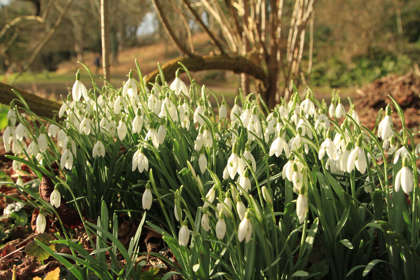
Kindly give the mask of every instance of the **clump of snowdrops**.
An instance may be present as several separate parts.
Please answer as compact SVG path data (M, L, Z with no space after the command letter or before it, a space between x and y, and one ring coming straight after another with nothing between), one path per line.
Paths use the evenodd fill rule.
M121 89L109 87L87 89L77 76L71 93L58 112L58 121L49 120L47 125L40 125L23 117L13 105L9 115L9 124L3 135L5 148L15 153L14 168L25 162L40 176L49 176L55 189L50 199L51 208L43 206L37 220L37 231L45 231L46 215L54 215L52 209L64 202L78 209L82 216L97 218L103 200L113 211L124 211L137 218L140 212L148 211L148 224L163 235L164 240L175 256L178 264L174 269L186 279L224 278L229 279L288 279L293 277L341 279L358 279L372 273L395 279L411 279L419 274L420 234L419 172L416 167L420 146L415 146L412 133L404 125L404 116L395 101L393 109L399 111L403 130L395 130L390 116L391 106L378 115L378 126L373 132L362 125L352 104L347 111L338 96L334 94L330 105L316 100L309 89L303 95L296 92L289 101L283 101L270 111L255 94L237 98L231 108L224 101L210 100L208 90L192 81L189 87L179 78L168 84L161 75L153 85L146 85L139 70L137 81L131 73ZM50 171L55 162L60 167L58 172Z

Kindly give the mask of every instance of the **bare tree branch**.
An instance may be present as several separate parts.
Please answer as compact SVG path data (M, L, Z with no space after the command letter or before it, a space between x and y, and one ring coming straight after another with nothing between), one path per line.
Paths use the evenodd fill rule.
M204 23L201 18L198 14L192 7L188 0L183 0L183 2L187 7L194 17L201 27L208 35L211 39L213 43L214 43L221 53L222 54L226 54L226 53L222 45L219 41Z
M178 37L176 36L167 19L163 12L162 6L160 4L158 0L153 0L154 5L157 11L157 13L165 29L169 36L180 51L184 54L191 57L196 56L189 50L180 42Z
M40 23L44 23L44 18L37 16L29 15L31 16L22 16L15 18L4 26L1 30L0 33L0 38L4 36L9 29L25 21L36 21Z
M38 96L10 86L6 84L0 82L0 103L3 104L9 105L12 100L17 98L13 91L19 92L28 104L30 109L35 113L40 116L51 118L56 114L60 108L61 104L54 101L43 98Z
M27 63L24 67L22 72L24 72L28 70L31 65L32 65L36 58L38 56L42 49L48 42L54 34L57 29L61 23L67 11L70 7L73 1L74 0L68 0L65 6L54 24L45 36L38 44L35 48Z

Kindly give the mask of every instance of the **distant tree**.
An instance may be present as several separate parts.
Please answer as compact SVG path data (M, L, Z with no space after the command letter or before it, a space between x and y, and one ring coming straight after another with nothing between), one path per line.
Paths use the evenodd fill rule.
M178 62L182 62L190 71L210 70L214 69L229 70L255 78L259 81L259 89L264 99L268 104L273 105L280 100L281 95L288 97L292 89L293 81L297 81L302 70L300 66L305 48L305 36L308 23L313 15L313 11L316 0L265 0L261 1L253 0L201 0L197 1L187 0L182 0L182 4L196 22L209 37L215 47L209 52L201 54L193 50L181 36L185 29L192 28L180 24L176 25L174 21L180 21L179 16L174 20L172 15L177 13L169 7L172 1L152 0L161 21L171 39L184 56L170 62L162 67L168 79L173 77L178 66ZM203 19L204 11L207 18L207 23ZM242 84L246 87L247 83L245 77ZM155 72L148 77L152 78L158 73Z

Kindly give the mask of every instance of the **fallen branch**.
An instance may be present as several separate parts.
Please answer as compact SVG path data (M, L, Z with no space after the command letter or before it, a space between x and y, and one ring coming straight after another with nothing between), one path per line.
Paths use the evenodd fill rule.
M9 105L12 100L17 98L13 91L18 92L24 99L27 103L30 109L35 113L40 116L45 117L52 118L60 108L61 104L57 102L44 98L38 96L10 86L6 84L0 82L0 103L2 104Z
M261 66L255 64L246 58L241 56L232 57L223 55L213 55L209 56L181 57L172 60L162 66L162 71L166 80L170 81L175 78L176 71L180 66L181 62L188 70L193 72L207 70L229 70L238 73L245 73L265 83L267 78L265 71ZM156 70L146 76L146 83L153 82L160 71Z

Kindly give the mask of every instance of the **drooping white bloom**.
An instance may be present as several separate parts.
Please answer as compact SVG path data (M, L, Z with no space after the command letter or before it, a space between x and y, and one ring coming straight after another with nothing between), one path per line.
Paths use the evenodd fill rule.
M181 246L187 246L189 242L190 232L190 231L186 225L182 225L180 229L178 239L180 247Z
M193 118L193 122L195 123L199 123L200 126L202 126L206 123L205 122L202 116L206 115L205 114L205 110L203 106L199 105L194 112Z
M182 93L185 95L188 95L189 93L188 89L185 83L178 77L176 77L172 83L170 85L170 89L174 91L176 95L180 95L178 94Z
M79 129L82 134L89 135L91 131L91 123L89 119L85 117L80 124L80 125Z
M81 81L77 79L74 83L72 87L72 97L73 101L79 101L83 95L84 99L88 97L87 92L87 90L85 86Z
M48 140L46 134L43 133L39 135L37 139L39 148L40 153L41 152L45 152L47 150L48 146Z
M166 135L166 127L164 125L160 125L157 132L157 140L159 144L159 145L164 143L164 142Z
M299 133L302 136L306 136L311 139L313 138L312 131L310 127L308 125L303 119L299 119L296 129Z
M66 112L68 107L67 106L67 105L64 101L63 104L61 106L58 114L59 118L62 118Z
M346 112L344 106L340 103L338 103L336 108L335 111L335 117L338 119L343 118L341 117L345 116Z
M36 232L39 233L44 233L46 228L46 218L43 214L39 213L36 220Z
M117 131L118 137L120 141L123 141L127 134L127 127L125 123L121 120L120 119L119 124L117 128Z
M143 117L140 115L136 115L133 120L132 123L132 132L135 133L140 133L142 129L144 120L143 121Z
M397 164L401 156L401 160L402 159L409 157L409 153L405 146L403 146L397 150L394 155L393 164Z
M270 147L269 156L273 156L274 154L277 158L278 157L282 154L283 150L287 158L290 154L289 147L285 140L281 137L277 137L273 142Z
M152 204L153 198L152 193L150 189L151 188L146 188L146 189L143 194L142 199L142 205L143 209L148 210L150 210Z
M378 126L378 135L382 140L386 140L390 138L393 134L392 125L392 120L390 116L388 115L386 115L381 121Z
M60 164L61 169L64 169L71 170L73 163L73 156L70 150L66 149L63 150L60 162Z
M204 147L209 148L211 148L213 144L213 139L210 131L206 129L206 131L205 129L202 135L202 142L204 146Z
M57 137L57 135L60 130L61 129L57 126L53 124L50 124L48 128L48 136L51 137Z
M144 171L148 171L149 167L149 163L147 157L139 150L137 150L134 154L132 160L132 169L133 173L137 168L139 172L140 173L142 173Z
M330 118L333 118L335 115L335 107L333 103L331 103L329 107L328 113Z
M252 233L252 225L249 218L245 216L245 217L241 222L239 225L238 232L238 238L239 242L242 242L244 239L246 243L251 239Z
M248 127L249 121L250 123L251 115L252 115L251 110L247 108L248 109L243 110L240 116L240 119L244 127Z
M3 138L3 142L5 149L6 152L9 152L11 148L11 146L10 146L13 141L14 135L14 127L7 126L5 130L4 129Z
M234 122L238 121L240 118L241 112L242 110L240 106L235 103L231 111L230 116L231 121Z
M149 110L156 114L157 116L160 112L161 108L161 102L154 94L150 94L148 98L148 106Z
M198 162L200 170L200 171L203 175L206 171L207 169L207 159L204 153L201 153L199 157Z
M61 196L60 192L56 189L53 189L55 190L51 193L50 198L50 204L55 207L58 208L60 207L61 203Z
M201 226L207 233L210 229L209 218L209 215L206 213L205 212L202 216L201 221Z
M215 198L216 190L215 192L215 188L214 186L207 192L206 197L206 201L211 204L211 202L212 204Z
M102 157L104 157L106 151L103 143L102 142L98 140L95 144L93 148L92 153L93 158Z
M367 162L364 150L358 146L356 146L350 153L348 158L347 161L347 172L352 172L355 166L363 175L366 171L367 165Z
M318 157L320 161L324 156L326 154L327 154L329 159L333 160L337 160L339 159L339 155L338 150L335 144L331 139L327 138L326 138L320 146L319 152L318 153Z
M234 153L232 153L228 160L227 165L227 170L231 179L235 179L234 178L238 170L238 166L239 156Z
M129 96L127 97L132 98L136 96L138 92L136 81L132 78L129 78L125 83L123 87L122 94L125 96Z
M224 219L223 218L219 218L216 224L216 235L219 240L223 239L225 235L226 231L226 224Z
M174 213L175 219L179 222L180 219L178 214L178 210L176 204L174 206ZM181 214L183 213L181 212L180 212Z
M227 116L227 107L225 103L222 103L219 108L219 120L225 119Z
M305 114L306 116L310 115L311 116L315 115L316 111L314 103L308 98L306 98L300 105L300 109L301 113Z
M408 167L404 166L398 171L398 172L396 176L395 183L395 190L397 193L400 189L400 187L401 187L404 193L408 195L412 192L414 185L414 180L413 175L411 171Z
M243 154L243 158L249 163L254 173L255 171L256 173L256 161L254 157L251 152L247 149L246 149Z
M339 168L341 172L347 172L347 168L348 160L350 153L350 151L346 149L341 153L339 161Z
M297 200L296 212L300 223L303 223L308 211L308 199L306 195L300 194L299 193Z
M34 141L33 141L28 145L27 150L28 155L32 156L36 156L39 152L39 148L37 143Z
M15 131L15 136L17 140L22 141L24 137L27 137L27 130L25 126L21 123L19 123L16 128Z
M242 190L246 190L244 191L249 192L251 189L251 183L249 177L244 174L239 177L239 186L241 187L240 192L242 192Z
M240 199L236 204L236 208L238 215L241 221L244 218L246 210L246 208L242 201Z

